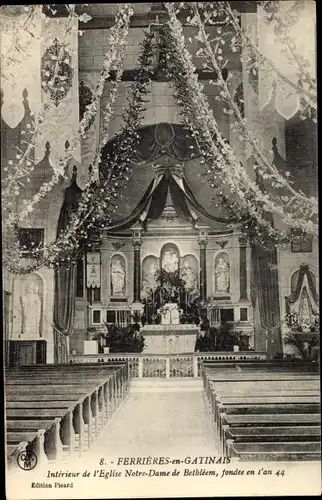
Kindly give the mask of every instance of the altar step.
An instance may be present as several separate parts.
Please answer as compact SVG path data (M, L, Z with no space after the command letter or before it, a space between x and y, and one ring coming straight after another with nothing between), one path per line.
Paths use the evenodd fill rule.
M181 378L176 378L166 379L158 378L132 379L131 384L131 392L195 392L195 391L199 392L203 390L203 386L202 379L197 379Z

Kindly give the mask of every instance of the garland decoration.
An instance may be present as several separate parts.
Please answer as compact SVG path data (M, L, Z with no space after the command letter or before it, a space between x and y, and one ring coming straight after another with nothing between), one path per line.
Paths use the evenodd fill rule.
M230 108L235 116L240 129L243 134L243 138L251 144L257 163L258 170L263 179L270 179L272 186L284 189L284 191L288 192L293 196L288 196L283 192L283 196L275 197L274 203L280 205L286 214L291 210L291 215L294 220L298 221L302 218L302 228L306 225L308 214L315 215L318 213L318 201L313 197L309 198L301 192L295 190L291 185L287 178L281 175L276 167L265 155L259 147L256 139L247 125L246 121L242 116L238 106L230 92L227 82L222 73L222 66L220 66L219 60L221 51L220 46L221 36L216 37L212 42L216 41L216 46L213 50L200 15L197 4L190 3L199 32L197 38L201 43L203 48L198 51L204 56L211 69L215 71L217 75L217 81L211 83L219 87L220 91L219 95L225 99L229 104ZM305 219L302 215L306 215Z
M103 94L104 86L110 74L113 62L118 68L120 64L119 61L123 61L123 55L129 28L130 20L134 12L130 4L121 4L115 18L115 24L112 26L108 40L108 49L105 55L103 66L93 99L87 107L78 129L74 136L64 156L60 160L60 164L59 169L55 171L50 181L42 184L38 191L19 214L9 212L6 217L6 221L9 226L14 227L18 225L29 216L38 202L51 191L61 176L65 177L68 164L73 160L72 153L78 145L81 139L85 138L88 131L94 120L98 110L98 105ZM19 170L22 175L28 175L29 172L12 166L17 178ZM33 148L36 138L35 134L27 148ZM57 69L59 66L58 62L62 59L60 56L57 61ZM19 196L19 191L15 191L15 195ZM34 170L34 164L29 170ZM11 204L9 200L4 205ZM106 112L103 120L107 119ZM40 124L42 119L37 119ZM19 181L21 184L21 175Z
M147 33L141 47L136 75L128 99L128 105L123 114L124 123L121 134L115 141L113 152L105 157L100 151L101 161L101 174L99 180L94 180L92 172L89 181L81 196L77 211L72 217L69 227L59 235L56 241L43 248L41 253L39 249L33 249L31 261L28 265L21 265L22 256L16 231L16 237L4 262L4 267L14 274L26 274L42 267L69 266L75 263L78 257L83 255L84 247L89 248L96 244L95 236L99 236L104 229L108 229L109 224L117 206L117 196L129 179L134 154L140 137L137 131L141 124L145 107L145 102L144 96L148 94L153 68L154 55L152 40L155 35ZM111 96L115 96L113 85Z
M181 24L177 19L173 5L168 3L166 5L169 14L168 55L172 62L171 76L174 80L176 98L183 111L184 119L191 129L193 136L197 138L200 151L206 164L211 187L215 188L220 184L217 188L219 196L234 197L233 205L244 214L248 213L251 221L256 220L258 225L261 229L258 233L259 238L266 232L275 243L287 240L287 235L273 228L270 222L264 216L265 212L273 213L279 216L290 226L296 227L305 232L315 232L318 228L310 221L303 225L303 220L294 220L290 214L285 215L283 209L273 203L268 195L262 192L258 185L249 178L245 170L233 153L230 147L220 133L216 120L202 92L203 88L198 81L191 55L186 48ZM244 217L240 217L241 222Z

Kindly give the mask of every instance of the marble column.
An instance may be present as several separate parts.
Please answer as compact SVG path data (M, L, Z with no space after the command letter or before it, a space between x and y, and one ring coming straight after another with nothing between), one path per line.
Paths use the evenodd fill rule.
M248 299L247 294L247 257L246 252L247 242L247 238L244 236L240 236L239 239L240 264L239 269L240 267L240 300L246 300Z
M134 253L134 269L133 292L133 301L134 303L138 303L140 302L141 280L141 248L142 242L140 241L133 241Z
M207 274L206 249L207 243L206 239L201 239L203 240L199 240L200 263L200 296L201 300L206 300L207 296Z

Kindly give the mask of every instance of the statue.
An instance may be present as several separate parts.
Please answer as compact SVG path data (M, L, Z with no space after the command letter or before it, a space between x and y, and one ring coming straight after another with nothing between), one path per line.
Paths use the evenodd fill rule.
M188 262L186 261L182 270L182 279L185 281L187 290L188 289L192 289L195 288L195 284L196 278L194 270L190 267Z
M216 292L222 293L226 293L229 292L230 285L229 280L229 266L222 256L218 259L218 263L215 269L216 283Z
M41 299L39 295L38 285L32 283L28 288L26 293L22 299L23 319L23 333L27 335L35 336L39 336L41 334L40 330L41 314Z
M179 266L179 260L176 254L169 251L166 251L163 258L162 264L162 268L168 273L173 273L178 270Z
M121 295L123 295L123 291L125 283L125 272L123 268L119 259L117 259L112 265L111 273L112 277L112 295L116 296Z
M172 307L171 314L171 324L174 325L178 325L180 322L179 311L177 306L173 308Z
M147 271L145 275L145 279L148 284L150 288L154 289L157 287L156 274L158 269L155 263L151 263L149 270Z

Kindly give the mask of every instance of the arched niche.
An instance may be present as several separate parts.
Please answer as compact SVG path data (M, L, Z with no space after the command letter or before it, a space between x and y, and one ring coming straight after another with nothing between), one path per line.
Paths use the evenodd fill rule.
M214 285L215 295L222 296L226 296L231 294L231 261L228 252L222 251L216 254L214 258Z
M14 284L14 327L13 334L20 337L33 338L38 338L43 336L44 324L44 285L43 278L37 273L32 273L27 275L21 276L15 279Z
M196 257L191 254L186 254L181 260L181 267L180 271L181 277L186 283L186 289L197 289L199 281L198 279L199 271L199 263Z
M178 271L180 267L180 255L178 247L175 243L170 242L163 245L161 250L160 257L160 267L167 272L170 273Z
M120 253L116 253L111 256L110 263L110 295L115 298L125 298L127 295L127 261L124 255Z
M150 288L154 289L158 286L157 275L158 270L160 269L159 260L156 256L152 255L147 255L144 259L142 263L142 288Z
M300 326L306 326L308 327L314 323L314 317L318 314L319 300L316 288L316 280L315 276L306 263L303 263L298 270L297 270L292 274L290 282L291 290L291 294L287 297L285 297L286 303L286 312L295 313L298 315L298 322Z

